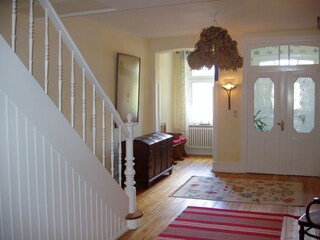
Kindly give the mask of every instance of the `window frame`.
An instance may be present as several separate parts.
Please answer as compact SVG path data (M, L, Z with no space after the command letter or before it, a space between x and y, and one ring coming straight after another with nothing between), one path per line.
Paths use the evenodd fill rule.
M203 76L192 76L192 70L188 65L187 74L187 93L188 99L187 104L187 108L188 110L189 106L192 106L192 101L193 97L192 86L193 83L212 83L212 89L215 87L215 81L214 79L215 71L211 77L211 75ZM190 122L187 124L189 125L199 125L203 124L213 126L213 117L214 111L212 108L212 115L211 122L207 123L209 124L198 122L200 123ZM212 105L214 109L214 105L213 102L214 95L213 90L212 92Z

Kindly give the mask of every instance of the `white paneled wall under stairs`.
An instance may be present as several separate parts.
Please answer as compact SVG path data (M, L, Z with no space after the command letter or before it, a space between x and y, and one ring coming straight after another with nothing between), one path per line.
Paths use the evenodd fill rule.
M60 113L44 92L7 45L1 37L0 70L1 74L0 89L0 181L1 190L0 199L0 239L115 239L127 229L125 217L128 212L128 197L97 159L64 117Z

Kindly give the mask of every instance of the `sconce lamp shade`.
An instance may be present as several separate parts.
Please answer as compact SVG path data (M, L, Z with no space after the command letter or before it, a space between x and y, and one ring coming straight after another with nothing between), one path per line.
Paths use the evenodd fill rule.
M228 110L232 109L231 108L231 92L235 87L236 89L236 85L229 82L225 84L221 84L221 87L225 89L227 93L228 99Z
M233 84L229 82L230 83L222 84L220 85L226 90L232 90L237 86Z

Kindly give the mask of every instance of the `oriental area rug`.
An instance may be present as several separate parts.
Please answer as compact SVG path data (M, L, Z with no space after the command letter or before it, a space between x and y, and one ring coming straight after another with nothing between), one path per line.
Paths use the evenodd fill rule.
M291 215L267 213L232 210L198 207L189 206L155 239L159 240L180 239L204 240L208 239L215 240L266 240L279 239L281 238L282 226L284 217L291 217L296 219L297 217Z
M296 206L305 206L305 197L303 189L303 184L300 182L272 181L264 180L233 179L231 178L206 177L192 176L189 180L176 190L171 196L175 197L197 199L220 201L243 202L265 204L283 205Z

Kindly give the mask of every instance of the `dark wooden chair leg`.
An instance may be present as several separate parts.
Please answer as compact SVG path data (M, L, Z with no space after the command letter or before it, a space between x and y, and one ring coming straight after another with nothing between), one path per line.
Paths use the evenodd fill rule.
M185 149L185 145L187 141L186 141L182 143L181 146L181 155L184 157L188 157L190 156L186 153Z
M304 240L304 227L302 226L300 226L299 233L299 240Z
M314 235L315 234L308 232L311 230L319 231L320 229L320 210L311 210L313 205L318 204L319 206L320 202L320 197L314 197L313 201L309 202L309 203L306 208L305 214L304 214L299 218L298 223L300 227L299 232L299 240L303 240L304 239L304 235L308 235L308 236L313 238L314 239L320 239L320 236Z
M184 159L181 154L181 145L180 143L173 146L173 159L176 160L184 160Z

